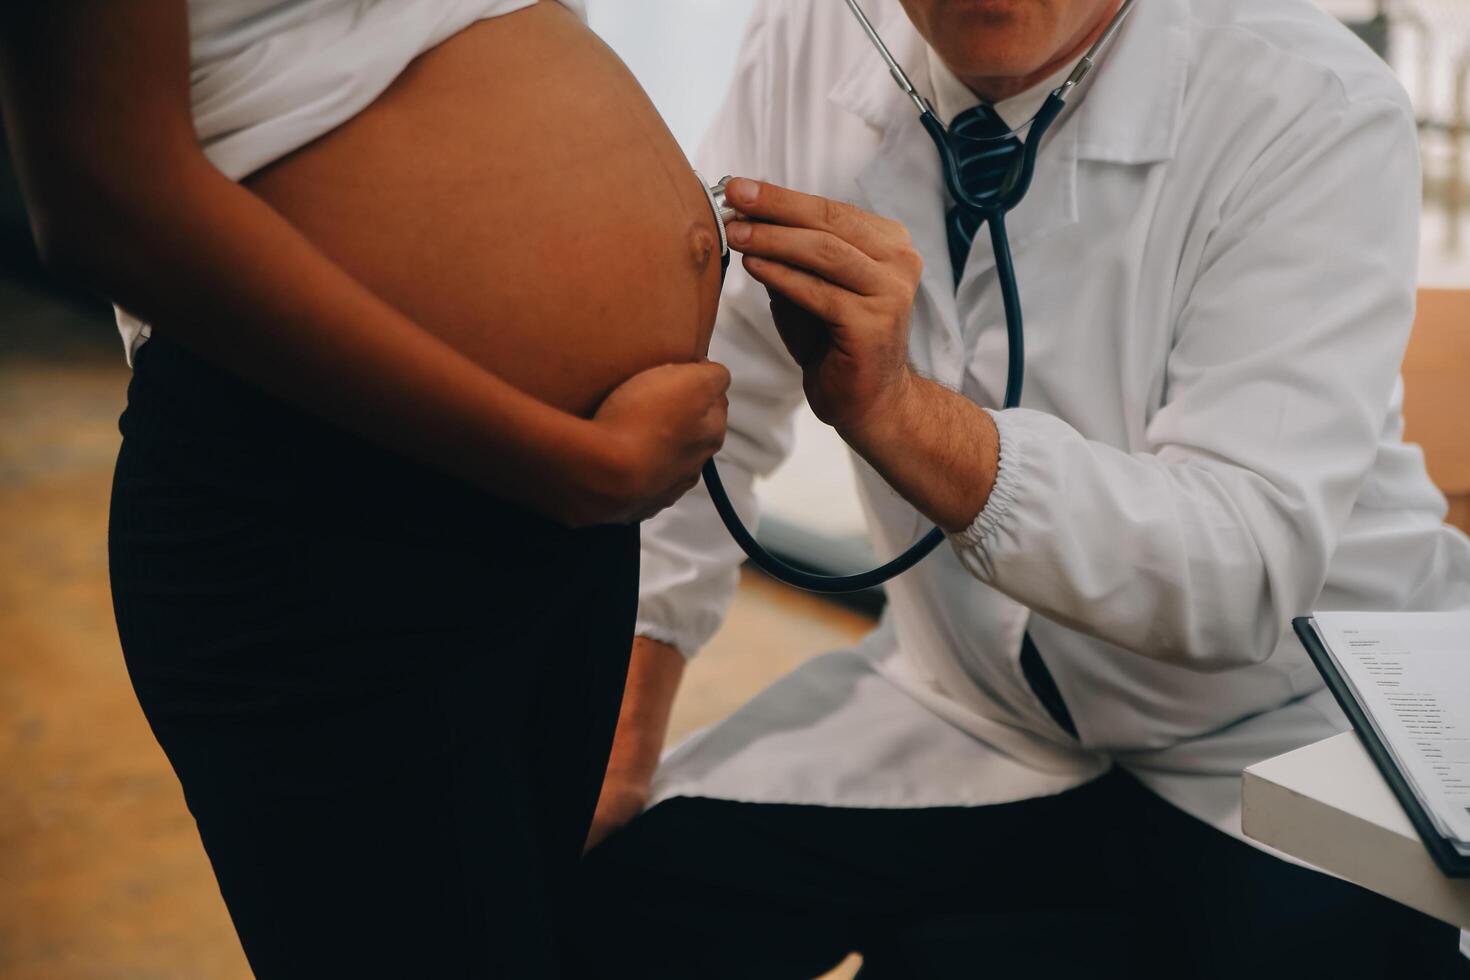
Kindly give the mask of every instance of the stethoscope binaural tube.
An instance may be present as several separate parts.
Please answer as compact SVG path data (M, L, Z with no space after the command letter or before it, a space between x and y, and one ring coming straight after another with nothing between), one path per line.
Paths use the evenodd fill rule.
M1088 75L1137 0L1124 0L1107 27L1063 84L1051 94L1027 126L1021 152L998 196L982 203L967 192L960 179L960 165L952 136L891 54L855 0L845 0L886 63L893 79L919 109L921 122L939 152L946 189L956 203L980 214L989 228L1006 320L1008 347L1007 379L1002 408L1019 407L1024 379L1024 336L1023 313L1005 221L1006 215L1023 200L1030 187L1041 141L1066 106L1067 95ZM937 526L899 555L875 569L848 575L823 575L799 569L774 556L757 541L740 519L723 485L713 458L702 467L702 476L716 510L734 540L757 567L779 581L804 590L822 594L846 594L875 588L915 566L944 542L944 532ZM724 200L728 176L712 187L701 180L720 229L722 252L722 281L731 256L723 225L739 216Z

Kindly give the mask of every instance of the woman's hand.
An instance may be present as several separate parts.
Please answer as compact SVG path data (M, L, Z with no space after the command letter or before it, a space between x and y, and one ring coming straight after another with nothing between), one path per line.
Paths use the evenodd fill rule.
M909 315L924 265L903 225L845 204L746 179L736 179L727 188L728 201L752 220L732 223L726 230L732 247L744 254L744 268L770 291L774 321L790 353L803 369L805 394L815 414L848 438L886 415L913 381L908 365Z
M701 466L721 448L725 434L729 372L721 364L706 360L694 363L664 365L646 370L625 381L606 398L591 422L587 440L573 447L572 474L559 514L570 526L643 521L674 503L698 482Z

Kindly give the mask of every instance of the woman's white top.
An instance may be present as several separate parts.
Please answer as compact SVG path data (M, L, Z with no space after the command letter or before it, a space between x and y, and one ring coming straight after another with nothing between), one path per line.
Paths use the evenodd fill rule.
M238 180L333 129L369 106L415 58L475 22L532 6L538 0L188 0L191 47L191 98L196 132L207 156L227 177ZM144 324L119 308L118 321L129 359L148 329ZM585 0L562 0L585 20Z
M883 623L857 649L832 652L789 674L722 723L673 749L657 776L656 795L869 807L976 806L1059 792L1120 764L1179 807L1238 836L1241 769L1348 727L1289 628L1291 618L1314 611L1470 608L1470 540L1442 523L1447 505L1426 476L1420 448L1403 443L1398 369L1414 313L1420 183L1414 115L1399 84L1376 56L1308 0L1146 0L1044 142L1030 195L1008 219L1026 317L1026 380L1021 408L993 412L1002 448L996 487L972 527L889 586ZM704 172L752 175L861 206L904 223L927 263L911 317L910 356L916 370L990 408L1001 403L1007 363L1004 320L991 247L981 234L955 289L946 242L944 192L935 148L845 6L828 0L763 0L747 31L734 85L699 156ZM753 475L771 470L787 452L803 380L772 325L766 291L732 263L711 351L734 375L721 473L741 514L754 518ZM693 653L717 630L735 588L740 557L701 486L644 526L639 632ZM907 547L929 524L854 455L869 533L881 558ZM924 45L896 0L864 5L918 85L932 86ZM1018 659L1028 629L1064 696L1082 737L1069 738L1030 690ZM1034 111L1035 94L996 107L1013 126Z

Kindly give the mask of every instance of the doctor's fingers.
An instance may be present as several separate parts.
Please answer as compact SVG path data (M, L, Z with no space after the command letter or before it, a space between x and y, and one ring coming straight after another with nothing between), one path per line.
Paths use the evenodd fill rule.
M857 327L898 321L907 317L907 307L898 310L897 296L872 297L860 295L830 282L820 276L778 261L748 255L743 260L744 267L753 278L797 307L811 314L824 324ZM911 292L905 302L912 303Z
M819 359L827 345L827 328L807 311L797 306L779 293L768 289L772 319L783 343L795 362L803 368Z
M894 281L895 273L855 246L830 232L777 225L734 222L727 229L731 247L743 254L777 260L787 265L812 272L833 283L863 295L878 295L902 284Z
M727 200L746 216L761 222L828 232L846 241L875 259L884 259L911 243L907 230L900 224L843 202L799 192L773 184L738 177L727 186Z

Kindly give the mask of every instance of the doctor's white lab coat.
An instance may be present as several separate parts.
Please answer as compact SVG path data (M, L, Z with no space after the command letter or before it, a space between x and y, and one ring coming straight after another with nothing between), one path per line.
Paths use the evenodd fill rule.
M1002 446L996 488L970 529L890 586L882 625L856 648L819 657L781 680L724 722L673 749L656 777L655 800L677 795L857 807L975 806L1061 792L1119 764L1181 808L1238 837L1241 768L1347 727L1289 628L1290 618L1318 609L1429 610L1470 607L1470 540L1442 524L1446 503L1427 478L1419 448L1402 443L1398 368L1413 318L1420 184L1414 116L1391 72L1345 29L1305 0L1144 0L1041 149L1033 190L1008 220L1026 312L1026 382L1022 408L994 412ZM904 223L927 262L911 319L914 368L989 408L1000 404L1007 364L1004 323L991 250L981 234L955 291L942 223L946 202L934 148L844 5L834 0L767 0L753 14L731 92L700 155L704 173L749 175L855 204ZM710 354L733 371L729 436L718 462L739 511L753 520L752 475L772 470L787 450L802 380L772 326L765 291L744 274L733 262ZM734 590L740 557L701 487L645 526L639 632L694 654L716 630ZM880 557L898 552L928 524L854 455L869 530ZM1074 715L1080 741L1060 730L1026 684L1018 656L1028 629ZM929 84L926 49L895 0L871 0L868 11L921 88Z

